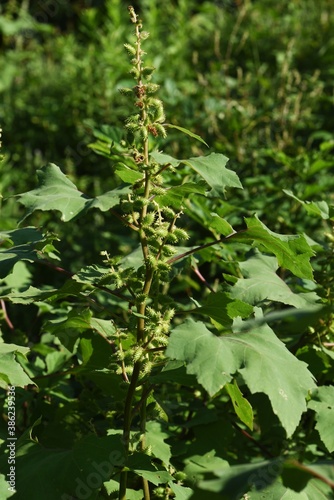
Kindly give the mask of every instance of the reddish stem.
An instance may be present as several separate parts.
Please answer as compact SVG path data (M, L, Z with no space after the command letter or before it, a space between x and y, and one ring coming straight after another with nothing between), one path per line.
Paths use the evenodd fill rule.
M9 318L7 313L5 301L2 299L0 300L1 304L1 308L4 314L4 317L5 321L10 329L13 331L14 330L14 326Z

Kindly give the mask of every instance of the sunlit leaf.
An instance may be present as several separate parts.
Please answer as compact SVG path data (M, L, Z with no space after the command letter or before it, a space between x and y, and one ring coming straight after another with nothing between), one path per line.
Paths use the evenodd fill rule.
M199 382L212 397L227 383L231 381L235 372L241 374L251 393L264 392L269 398L274 412L280 420L288 436L292 434L299 422L301 415L306 409L305 399L309 390L315 387L313 376L307 369L306 365L291 354L268 326L264 325L244 333L230 334L218 337L209 331L204 324L188 319L172 331L166 355L172 359L185 361L188 374L195 374Z
M0 498L4 499L5 500L13 496L15 493L14 486L12 491L11 487L12 488L10 484L9 485L10 478L9 476L5 477L5 475L1 474L0 475Z
M199 141L208 147L209 147L207 143L199 136L195 134L189 130L183 127L178 126L170 124L165 124L165 127L172 128L173 128L180 131L185 134Z
M171 446L164 441L170 437L170 435L163 431L161 423L156 421L151 421L147 423L146 442L148 447L150 445L153 455L161 460L164 464L168 465L172 456L171 450Z
M226 384L225 388L228 393L230 397L235 411L237 415L240 419L249 429L253 430L253 421L254 417L252 407L248 400L244 398L235 380L233 384Z
M276 273L278 269L277 259L274 257L263 255L256 251L247 261L238 263L241 271L245 278L240 278L230 289L230 293L232 297L237 298L253 305L257 305L266 300L276 301L299 308L314 306L320 299L315 292L301 293L294 293L289 287Z
M307 407L315 411L316 426L315 427L318 431L321 439L330 453L334 452L334 431L333 433L334 425L334 386L323 386L313 390L311 396L312 398Z
M133 184L142 178L142 174L139 172L135 171L131 169L125 165L120 163L118 163L115 169L115 173L123 182Z
M160 467L159 468L154 465L153 464L149 456L145 454L137 452L130 456L128 462L128 468L138 475L146 479L155 485L157 485L171 481L173 479L171 475L165 470Z
M61 220L66 222L84 213L91 208L97 208L102 211L106 211L119 203L120 197L130 191L130 186L125 186L117 188L94 198L91 198L79 191L66 175L62 173L59 167L51 163L41 169L37 172L39 187L33 190L23 194L17 195L20 202L26 207L27 211L21 222L35 211L38 210L46 211L55 210L61 212Z
M16 263L20 261L26 261L31 262L39 260L41 258L37 251L39 249L39 245L47 241L47 240L39 230L33 227L26 227L0 233L0 240L2 248L0 250L0 279L5 277L9 274Z
M173 187L169 188L164 195L157 196L155 200L163 205L170 206L175 208L180 209L185 198L186 198L191 194L197 194L204 195L206 191L205 186L198 183L194 183L186 182L186 183Z
M250 218L245 219L248 229L244 231L239 231L229 237L235 241L253 241L263 249L275 255L278 261L279 266L289 270L297 276L301 278L312 279L313 275L312 267L310 263L310 259L314 254L314 252L307 242L303 235L284 235L273 232L268 228L255 216Z
M240 300L235 299L225 292L219 292L215 293L211 293L201 307L192 312L208 316L223 326L230 326L235 318L239 316L242 318L247 318L253 311L253 307L250 305Z
M324 200L319 202L311 201L313 202L308 201L304 201L295 196L290 190L283 190L287 195L296 200L303 206L308 214L320 217L325 220L329 218L333 215L333 211Z
M237 175L234 171L230 170L225 167L228 161L228 158L222 154L213 153L207 156L187 159L182 162L191 167L194 171L202 177L211 189L213 195L222 195L225 193L226 187L242 188L242 185Z
M181 161L169 155L157 151L153 151L150 155L150 156L154 161L160 165L167 165L169 164L173 166L173 167L177 167L180 163Z
M0 342L0 387L6 390L8 386L16 386L23 387L30 384L35 385L24 370L19 362L20 357L25 357L29 350L29 348L24 347L12 344L7 344Z

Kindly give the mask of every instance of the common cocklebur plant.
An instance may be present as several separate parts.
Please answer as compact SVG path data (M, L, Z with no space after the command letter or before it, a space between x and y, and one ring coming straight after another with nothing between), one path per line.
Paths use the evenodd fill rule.
M142 44L149 34L142 30L141 22L132 7L129 7L130 17L135 27L135 41L133 45L127 43L125 47L132 58L132 67L131 71L136 83L133 88L121 89L121 92L135 98L134 104L138 111L127 119L126 128L133 138L131 143L132 157L139 175L130 193L120 204L126 224L138 233L143 260L143 264L132 278L125 276L125 283L133 297L136 311L136 343L132 348L133 365L125 402L123 438L127 455L129 451L129 444L134 405L136 398L135 392L139 388L141 392L140 406L139 410L140 414L141 448L145 452L146 402L151 390L146 379L160 355L160 351L166 346L171 321L174 315L174 310L159 303L160 287L169 280L170 265L168 261L174 253L173 245L188 237L186 231L176 226L180 213L174 211L170 206L166 206L156 201L156 197L165 193L163 178L163 170L170 168L168 164L163 167L150 156L150 137L162 136L166 137L164 108L161 100L155 97L158 87L151 79L154 68L145 65ZM120 499L126 499L127 471L122 471L120 482ZM144 498L150 498L149 488L147 479L143 478Z
M37 211L60 210L62 222L70 223L94 208L112 216L109 245L101 248L98 262L71 273L49 260L57 256L51 241L53 235L44 235L36 228L23 228L1 234L5 250L1 252L0 269L2 278L21 260L50 266L67 279L60 287L29 288L3 289L2 298L16 304L36 304L41 316L48 315L41 329L41 338L24 373L15 379L18 362L13 357L6 380L21 387L40 383L42 430L33 421L29 422L31 436L38 432L38 439L21 445L19 492L29 497L31 460L35 460L36 472L47 462L52 469L52 499L93 498L145 499L208 498L213 492L226 498L240 498L255 486L258 490L269 486L278 478L284 461L286 438L291 439L307 409L306 400L315 385L311 372L286 347L266 322L266 312L272 312L274 302L295 307L316 306L317 294L293 293L276 272L279 267L310 284L312 280L312 270L309 260L313 252L304 236L280 235L268 229L256 215L245 218L242 229L235 231L226 216L225 197L227 188L243 188L236 173L226 167L228 159L221 153L179 160L160 150L168 128L173 128L204 144L201 138L182 127L166 123L164 107L153 79L155 69L146 63L145 42L148 36L135 10L129 7L130 18L135 30L133 40L124 46L131 59L131 74L135 85L120 90L134 110L125 121L125 134L109 129L111 137L98 133L92 149L110 158L113 176L122 181L110 191L94 197L83 194L55 164L49 164L38 172L39 187L18 197L27 210L24 219ZM270 450L256 443L265 436L267 419L277 431L277 443ZM69 474L65 474L51 435L55 431L68 464ZM207 277L201 263L219 270ZM11 344L10 351L22 356L22 348ZM238 250L243 244L246 250L238 262ZM56 411L45 410L44 397ZM186 241L194 235L196 227L195 246ZM324 446L333 446L324 433ZM280 292L268 289L268 281ZM259 462L259 449L266 460ZM211 479L217 476L213 490Z

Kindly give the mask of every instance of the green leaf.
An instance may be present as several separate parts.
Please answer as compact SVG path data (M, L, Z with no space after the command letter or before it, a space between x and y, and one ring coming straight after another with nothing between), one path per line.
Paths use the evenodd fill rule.
M228 161L228 158L222 154L213 153L205 157L193 158L181 161L183 163L189 166L199 174L211 188L213 194L219 196L224 194L226 187L242 188L241 183L236 173L226 168L225 166Z
M209 147L207 143L199 136L197 135L185 128L170 124L165 124L164 126L169 128L173 128L180 131L185 134L199 141L208 147Z
M59 500L63 498L79 498L92 499L91 495L102 487L103 482L108 480L111 474L118 470L124 463L124 450L118 436L110 436L99 438L94 435L89 435L75 443L71 449L51 449L30 440L17 448L16 461L16 470L21 472L16 477L16 484L17 492L15 496L16 500L35 499L37 490L39 498L47 498L51 500Z
M131 169L125 165L120 163L118 163L115 169L115 173L122 181L126 183L133 184L138 181L143 177L143 174L139 172L135 171Z
M217 469L213 470L214 475L219 477L217 479L203 480L199 481L197 487L208 492L213 493L219 493L222 500L239 500L250 489L253 484L256 489L262 490L274 482L280 473L282 460L280 458L252 464L235 465L228 468Z
M169 486L175 495L175 500L190 500L193 490L190 488L176 484L171 482L170 481Z
M249 319L243 322L242 326L239 324L240 331L245 331L266 323L269 325L273 323L285 323L285 328L289 333L298 334L305 329L314 324L318 323L319 319L323 318L328 309L320 304L316 306L310 306L310 305L303 309L296 309L293 307L286 308L268 313L263 316Z
M213 319L221 325L228 326L232 325L233 319L237 317L246 318L253 312L253 307L245 302L231 298L230 294L223 292L219 292L215 293L211 293L207 298L203 306L193 311L195 313L206 315Z
M307 407L315 411L316 425L315 427L319 433L321 439L330 453L334 452L334 431L333 433L334 425L334 386L322 386L312 391L310 400Z
M235 411L237 415L240 419L249 429L253 430L253 419L254 419L252 407L248 400L244 398L237 384L235 379L233 384L226 384L225 388L228 393L230 397Z
M109 142L112 146L116 146L117 148L124 149L120 145L121 140L125 137L125 132L124 128L113 126L106 124L102 124L104 125L99 125L99 129L93 126L92 130L94 137L106 142ZM87 119L85 124L89 127L92 126L91 122Z
M172 208L180 209L185 198L189 197L189 194L199 194L204 195L206 191L206 188L198 183L187 182L181 185L169 188L164 195L160 195L156 197L156 201L162 205L169 206L174 207Z
M62 351L54 351L50 353L45 356L46 372L46 374L56 373L56 372L61 370L69 359L71 359L72 355L69 351L62 349Z
M128 254L124 257L121 259L120 264L123 268L132 268L136 270L137 270L142 266L144 265L144 261L143 254L141 246L139 246L129 254Z
M18 246L28 242L36 243L43 240L43 235L39 230L34 227L27 227L3 232L0 233L0 240L2 245L7 242L11 245Z
M333 493L334 485L331 486L319 479L310 479L306 487L300 493L300 495L305 495L302 497L296 497L296 500L308 500L312 499L321 500L327 500L333 497ZM295 500L295 498L291 496L291 499L291 500Z
M90 320L90 326L93 331L95 331L105 338L110 338L114 336L116 332L116 329L114 325L111 320L105 320L97 318L92 317Z
M178 160L170 156L154 151L156 152L151 153L151 158L159 164L164 165L170 164L175 168L181 163L188 165L199 175L212 190L212 194L220 196L220 195L225 193L225 188L230 187L243 188L236 173L226 168L225 166L228 161L228 158L222 154L213 153L207 156L200 157L183 160ZM180 190L185 189L180 186L178 186Z
M30 284L32 275L24 261L18 261L14 266L11 273L3 280L6 285L10 288L19 289L25 289Z
M30 304L39 301L50 300L48 301L57 300L71 296L79 296L83 287L81 284L75 282L74 280L70 279L65 282L63 286L58 289L49 289L43 290L30 286L25 290L21 291L13 290L12 292L2 295L2 298L8 298L12 303L19 304Z
M137 469L132 469L134 473L144 478L151 483L157 486L160 484L164 484L169 482L172 478L172 476L166 471L161 470L155 471L151 471L140 468L135 468Z
M0 475L0 498L4 500L11 497L15 494L15 491L12 491L8 488L11 488L11 486L8 481L10 481L10 477L9 476L5 477L5 475L1 474ZM6 468L9 469L10 465Z
M209 228L214 231L219 235L222 236L227 236L232 234L236 232L234 230L233 228L225 219L221 217L216 213L212 213L210 214L211 218L207 222Z
M329 161L319 158L310 165L308 172L308 176L313 176L313 175L321 170L325 169L329 169L334 167L334 161L332 160Z
M87 147L93 150L96 154L100 155L109 159L111 158L111 146L110 142L106 142L98 140L98 141L93 142L88 144Z
M145 437L147 446L151 447L152 452L155 457L160 459L165 465L168 465L172 456L171 447L164 440L169 438L171 436L162 430L162 423L155 421L149 421L147 424Z
M171 165L175 168L180 164L181 160L175 159L175 158L171 156L157 151L153 151L150 155L150 156L154 161L160 165L166 165L170 164Z
M29 384L36 385L28 376L19 362L21 356L24 358L29 351L29 348L24 347L13 344L6 344L0 341L0 386L4 389L11 385L20 387L24 387Z
M330 461L310 464L304 464L292 459L285 461L283 468L282 475L283 484L286 486L291 488L296 491L310 491L310 492L324 489L325 492L328 488L328 487L334 489L334 462ZM329 498L322 495L322 493L318 495L320 499ZM309 486L312 481L315 488ZM316 497L311 496L307 498L318 498L318 496ZM326 488L321 488L322 485Z
M319 216L323 219L328 219L332 215L332 211L331 211L329 206L328 205L325 201L313 202L308 201L304 201L295 196L290 190L283 190L284 193L296 200L301 204L303 205L309 215Z
M194 481L203 478L206 473L213 471L217 469L228 469L229 465L227 461L215 455L215 450L211 450L213 451L208 452L203 455L194 455L190 457L185 459L185 465L184 472L189 480Z
M48 299L52 295L57 293L57 289L49 290L41 290L35 287L29 286L27 290L22 291L15 290L9 293L2 295L1 298L9 299L11 303L16 304L30 304L34 302Z
M112 360L115 350L113 345L104 338L99 335L94 335L89 331L83 331L80 336L80 341L79 348L81 353L82 361L81 365L78 367L78 371L89 373L89 377L92 378L93 371L102 372L105 368L107 375L110 368L113 363Z
M104 483L104 487L109 495L110 495L110 499L114 500L118 498L119 484L119 482L112 479L112 480L108 481ZM127 500L142 500L143 496L142 491L138 490L134 490L130 488L127 488L126 493L127 497Z
M98 265L90 265L92 266L87 266L79 270L72 278L76 281L83 284L87 284L93 286L103 281L106 282L111 273L110 272L110 267L106 267Z
M130 470L134 472L138 475L146 479L152 483L157 486L163 483L167 483L173 479L171 475L167 471L160 468L158 469L152 462L152 460L147 454L137 452L129 457L127 464Z
M39 256L37 253L37 249L40 243L46 240L40 231L32 227L23 228L0 233L0 242L5 248L0 250L0 279L4 278L9 274L16 263L20 261L26 261L31 262L39 260Z
M72 351L75 343L81 333L87 330L91 330L95 333L98 333L104 340L115 335L116 329L110 320L105 320L97 318L93 318L90 309L78 309L80 310L72 309L65 318L59 318L49 321L44 328L49 332L57 336L65 347L71 351Z
M108 192L94 198L90 198L86 195L78 190L76 186L61 171L55 164L49 164L37 172L39 187L26 193L18 195L19 201L27 208L27 212L21 221L25 220L30 215L37 210L47 211L52 210L60 211L62 215L60 219L66 222L86 213L86 211L92 208L97 208L103 211L107 211L118 203L122 195L127 194L130 190L130 186L120 187Z
M292 292L288 285L276 274L278 267L277 259L274 257L263 255L256 251L247 261L239 263L240 270L246 278L238 280L230 289L230 293L231 297L239 299L253 305L257 305L266 300L270 300L279 302L299 308L314 306L320 299L315 292L301 293L297 294Z
M189 319L172 331L166 354L169 358L184 361L189 374L195 374L199 383L206 389L210 396L214 396L227 383L231 381L234 374L239 372L252 393L263 392L269 397L274 412L280 420L288 436L292 434L299 422L301 415L306 409L305 399L309 390L315 387L313 376L307 369L306 364L300 361L287 350L285 346L266 324L244 333L238 333L217 337L208 330L204 324Z
M196 383L196 379L194 376L187 373L183 362L173 360L168 361L159 374L150 376L150 380L154 383L161 383L172 382L176 384L180 384L186 386L192 386Z
M166 356L174 360L184 361L186 363L187 373L196 375L198 381L208 392L212 396L218 392L224 385L232 379L232 374L236 372L238 367L238 363L236 359L228 353L223 354L224 347L221 340L210 332L203 323L195 322L191 319L187 319L183 324L173 329L170 337L169 344L166 351Z
M290 270L292 273L301 278L312 279L313 275L312 267L309 261L314 254L314 252L307 242L303 235L282 235L274 232L269 229L255 216L254 217L245 219L248 229L234 234L229 237L235 241L253 241L258 244L269 252L274 254L277 258L279 266Z
M309 500L310 497L305 493L301 492L297 492L285 487L282 483L277 480L277 481L268 487L263 490L256 491L248 491L246 496L247 500L301 500ZM323 500L327 500L324 497Z

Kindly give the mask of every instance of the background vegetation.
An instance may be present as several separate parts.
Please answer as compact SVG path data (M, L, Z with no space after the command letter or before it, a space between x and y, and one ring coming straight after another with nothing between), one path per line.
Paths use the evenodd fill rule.
M284 313L289 305L301 310L289 321L280 316L275 325L275 333L298 359L306 362L319 385L330 389L325 426L333 425L333 261L333 219L334 115L333 111L334 41L334 6L332 0L250 1L141 0L134 3L150 35L144 46L149 61L156 69L154 81L160 85L159 96L163 101L168 122L188 129L208 143L209 147L170 127L166 140L158 139L157 148L178 159L217 152L230 158L228 166L238 174L244 189L227 189L227 195L208 203L193 195L182 225L190 234L189 247L207 243L218 234L209 215L215 211L238 231L245 227L244 217L258 216L271 231L282 234L303 234L315 254L311 260L315 280L301 278L280 268L277 273L294 294L315 293L325 309L308 314L307 301L269 295L247 297L250 304L263 308L265 314ZM41 2L7 0L0 6L0 123L3 129L0 192L3 198L1 210L1 232L14 230L26 211L13 196L36 187L36 171L49 162L56 163L81 191L92 197L118 186L118 178L111 166L109 150L111 140L121 141L126 117L132 112L130 101L118 89L134 85L123 44L131 39L127 2L117 0L68 2L64 0ZM42 423L34 428L34 436L46 447L76 447L80 455L83 436L103 436L112 425L119 428L119 404L125 393L113 394L99 375L71 373L72 357L63 352L59 356L50 325L64 318L80 304L66 298L51 307L46 299L28 303L21 299L7 301L11 289L26 290L29 285L47 290L63 286L65 272L75 274L84 267L101 262L100 252L107 248L111 257L130 254L138 243L109 212L93 211L67 225L60 221L57 212L35 212L22 224L37 226L60 240L47 243L50 256L61 255L61 262L48 266L20 262L8 276L1 276L2 316L1 331L4 342L32 348L28 363L20 361L40 389L18 390L18 434L23 435L42 417ZM175 469L185 472L189 482L179 479L173 492L156 488L153 498L200 499L201 495L220 495L209 485L189 493L190 485L209 477L200 473L182 446L190 446L191 456L206 457L212 475L214 460L208 454L225 424L226 428L216 455L234 465L274 458L288 452L307 465L325 461L327 469L320 470L321 481L309 472L308 483L301 471L298 485L290 482L287 468L284 480L293 498L332 498L333 474L331 454L334 450L333 440L320 435L311 405L292 438L288 438L264 395L242 392L251 402L258 420L252 435L241 425L245 441L240 440L240 429L223 416L223 410L234 411L226 395L211 405L196 385L181 377L174 399L162 388L159 397L169 403L163 410L174 415L170 424L182 432L170 440ZM181 270L172 283L172 296L182 310L206 300L210 287L217 291L219 280L229 287L244 277L257 277L256 270L246 264L257 255L253 248L237 242L227 250L207 250ZM282 498L281 482L271 497L253 491L248 498ZM88 498L108 498L115 484L99 493L95 490ZM103 364L103 346L95 345L96 358ZM99 300L104 307L117 307L100 293ZM168 440L164 426L150 430ZM5 440L6 426L3 419L0 436ZM168 179L171 183L179 181L176 174ZM157 458L166 458L164 447Z

